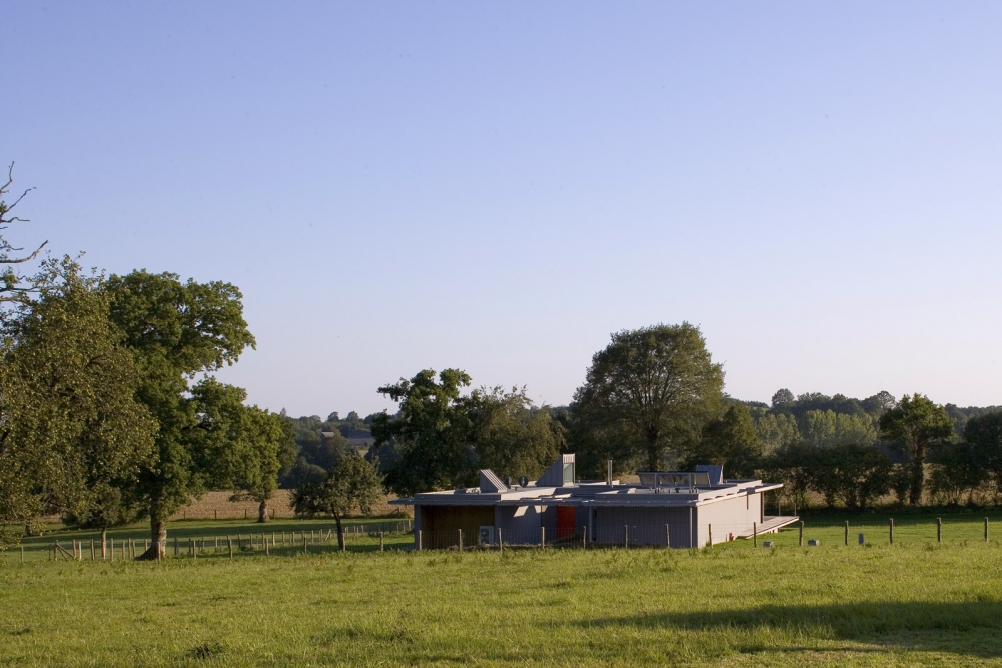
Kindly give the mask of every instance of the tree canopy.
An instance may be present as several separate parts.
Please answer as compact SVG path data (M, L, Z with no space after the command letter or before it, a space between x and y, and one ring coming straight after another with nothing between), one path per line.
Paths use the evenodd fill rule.
M83 278L74 264L68 262L63 265L63 283L44 288L39 299L7 321L4 358L0 371L0 516L6 521L25 522L42 513L66 513L81 523L106 525L122 518L123 506L118 487L151 461L156 423L145 406L135 399L134 392L140 373L130 352L120 345L120 334L108 321L108 296L96 289L100 280Z
M656 325L635 330L625 330L612 335L612 342L603 350L594 355L583 386L575 392L573 411L585 423L600 431L625 440L625 448L640 459L649 470L658 470L665 455L681 456L699 440L704 424L716 415L722 394L724 375L722 365L713 362L699 328L688 323L677 325Z

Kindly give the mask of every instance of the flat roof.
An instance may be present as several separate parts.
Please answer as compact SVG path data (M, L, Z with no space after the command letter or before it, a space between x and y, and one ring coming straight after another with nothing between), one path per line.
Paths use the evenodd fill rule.
M693 487L650 487L637 484L624 484L588 483L557 487L537 487L532 484L502 492L480 492L478 488L421 493L408 498L391 501L394 505L463 506L475 505L506 506L545 505L580 506L692 507L705 505L740 496L745 496L781 488L782 483L765 483L760 480L725 480L722 484Z

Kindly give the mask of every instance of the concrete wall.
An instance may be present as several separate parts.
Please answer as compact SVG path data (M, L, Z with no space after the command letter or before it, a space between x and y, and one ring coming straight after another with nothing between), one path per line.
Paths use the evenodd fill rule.
M540 539L540 529L543 524L544 514L542 506L528 505L526 506L499 506L495 515L497 524L501 529L503 542L511 544L538 544Z
M728 541L730 536L750 532L755 522L761 522L762 506L762 494L757 494L740 496L701 506L696 509L698 534L698 546L706 546L708 539L711 524L714 544Z

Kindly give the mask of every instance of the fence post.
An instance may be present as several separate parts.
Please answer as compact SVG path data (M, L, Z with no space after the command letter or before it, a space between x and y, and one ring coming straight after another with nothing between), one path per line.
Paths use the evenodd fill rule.
M229 559L232 560L233 556L233 545L232 540L233 539L228 536L227 538L227 542L229 555Z
M304 531L303 533L303 555L307 554L307 539Z
M381 530L379 533L379 552L383 552L384 548L383 537L383 533Z
M418 551L422 551L423 546L422 545L422 530L418 530L417 533L417 549Z
M175 535L174 544L174 553L176 557L178 554L178 539ZM113 545L113 540L112 543Z
M937 517L937 543L942 543L942 519Z
M497 532L499 551L502 555L503 553L503 548L502 531L500 527L497 528Z
M753 547L757 548L757 522L753 522Z
M112 537L109 541L110 548L109 551L109 561L113 561L114 559L114 554L115 550L114 545L114 540Z
M984 537L985 541L989 541L989 518L985 517L984 520Z
M844 536L844 542L845 546L848 546L849 534L849 520L845 521Z
M799 526L799 546L803 548L804 521L800 521Z
M266 557L270 556L269 543L270 542L266 541L264 543L264 549Z
M669 524L665 523L666 539L666 548L670 548L671 547L670 538L670 528Z
M629 545L629 525L624 525L624 549L628 549Z
M587 526L583 526L582 529L582 547L583 549L587 549Z
M708 546L711 547L713 546L712 531L712 524L708 524Z
M546 543L546 538L545 527L541 527L541 547L545 549Z
M890 517L889 522L889 544L893 546L894 538L894 519Z
M458 547L460 552L464 551L463 550L463 539L462 530L458 528Z

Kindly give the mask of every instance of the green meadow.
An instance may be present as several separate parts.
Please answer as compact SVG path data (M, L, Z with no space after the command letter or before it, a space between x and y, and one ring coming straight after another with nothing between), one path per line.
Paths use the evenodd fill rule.
M943 515L943 543L936 543L935 515L896 517L894 545L888 545L887 515L807 518L804 537L821 539L821 547L799 547L798 527L752 541L735 541L700 550L629 549L526 549L498 551L410 551L411 536L386 536L380 553L377 538L351 537L343 554L333 543L278 547L267 556L260 550L200 552L195 559L185 550L160 563L52 559L44 544L92 538L83 532L58 531L29 542L24 565L16 548L0 558L0 666L520 665L525 666L652 665L777 666L832 665L884 666L1002 664L1002 543L983 535L983 515ZM234 522L172 523L170 536L196 537L259 534L262 525ZM265 531L318 531L332 524L288 521L268 524ZM990 515L990 532L997 524L1002 539L1002 515ZM844 546L844 520L850 520L850 546ZM132 537L145 538L137 526ZM856 544L861 531L867 544Z

